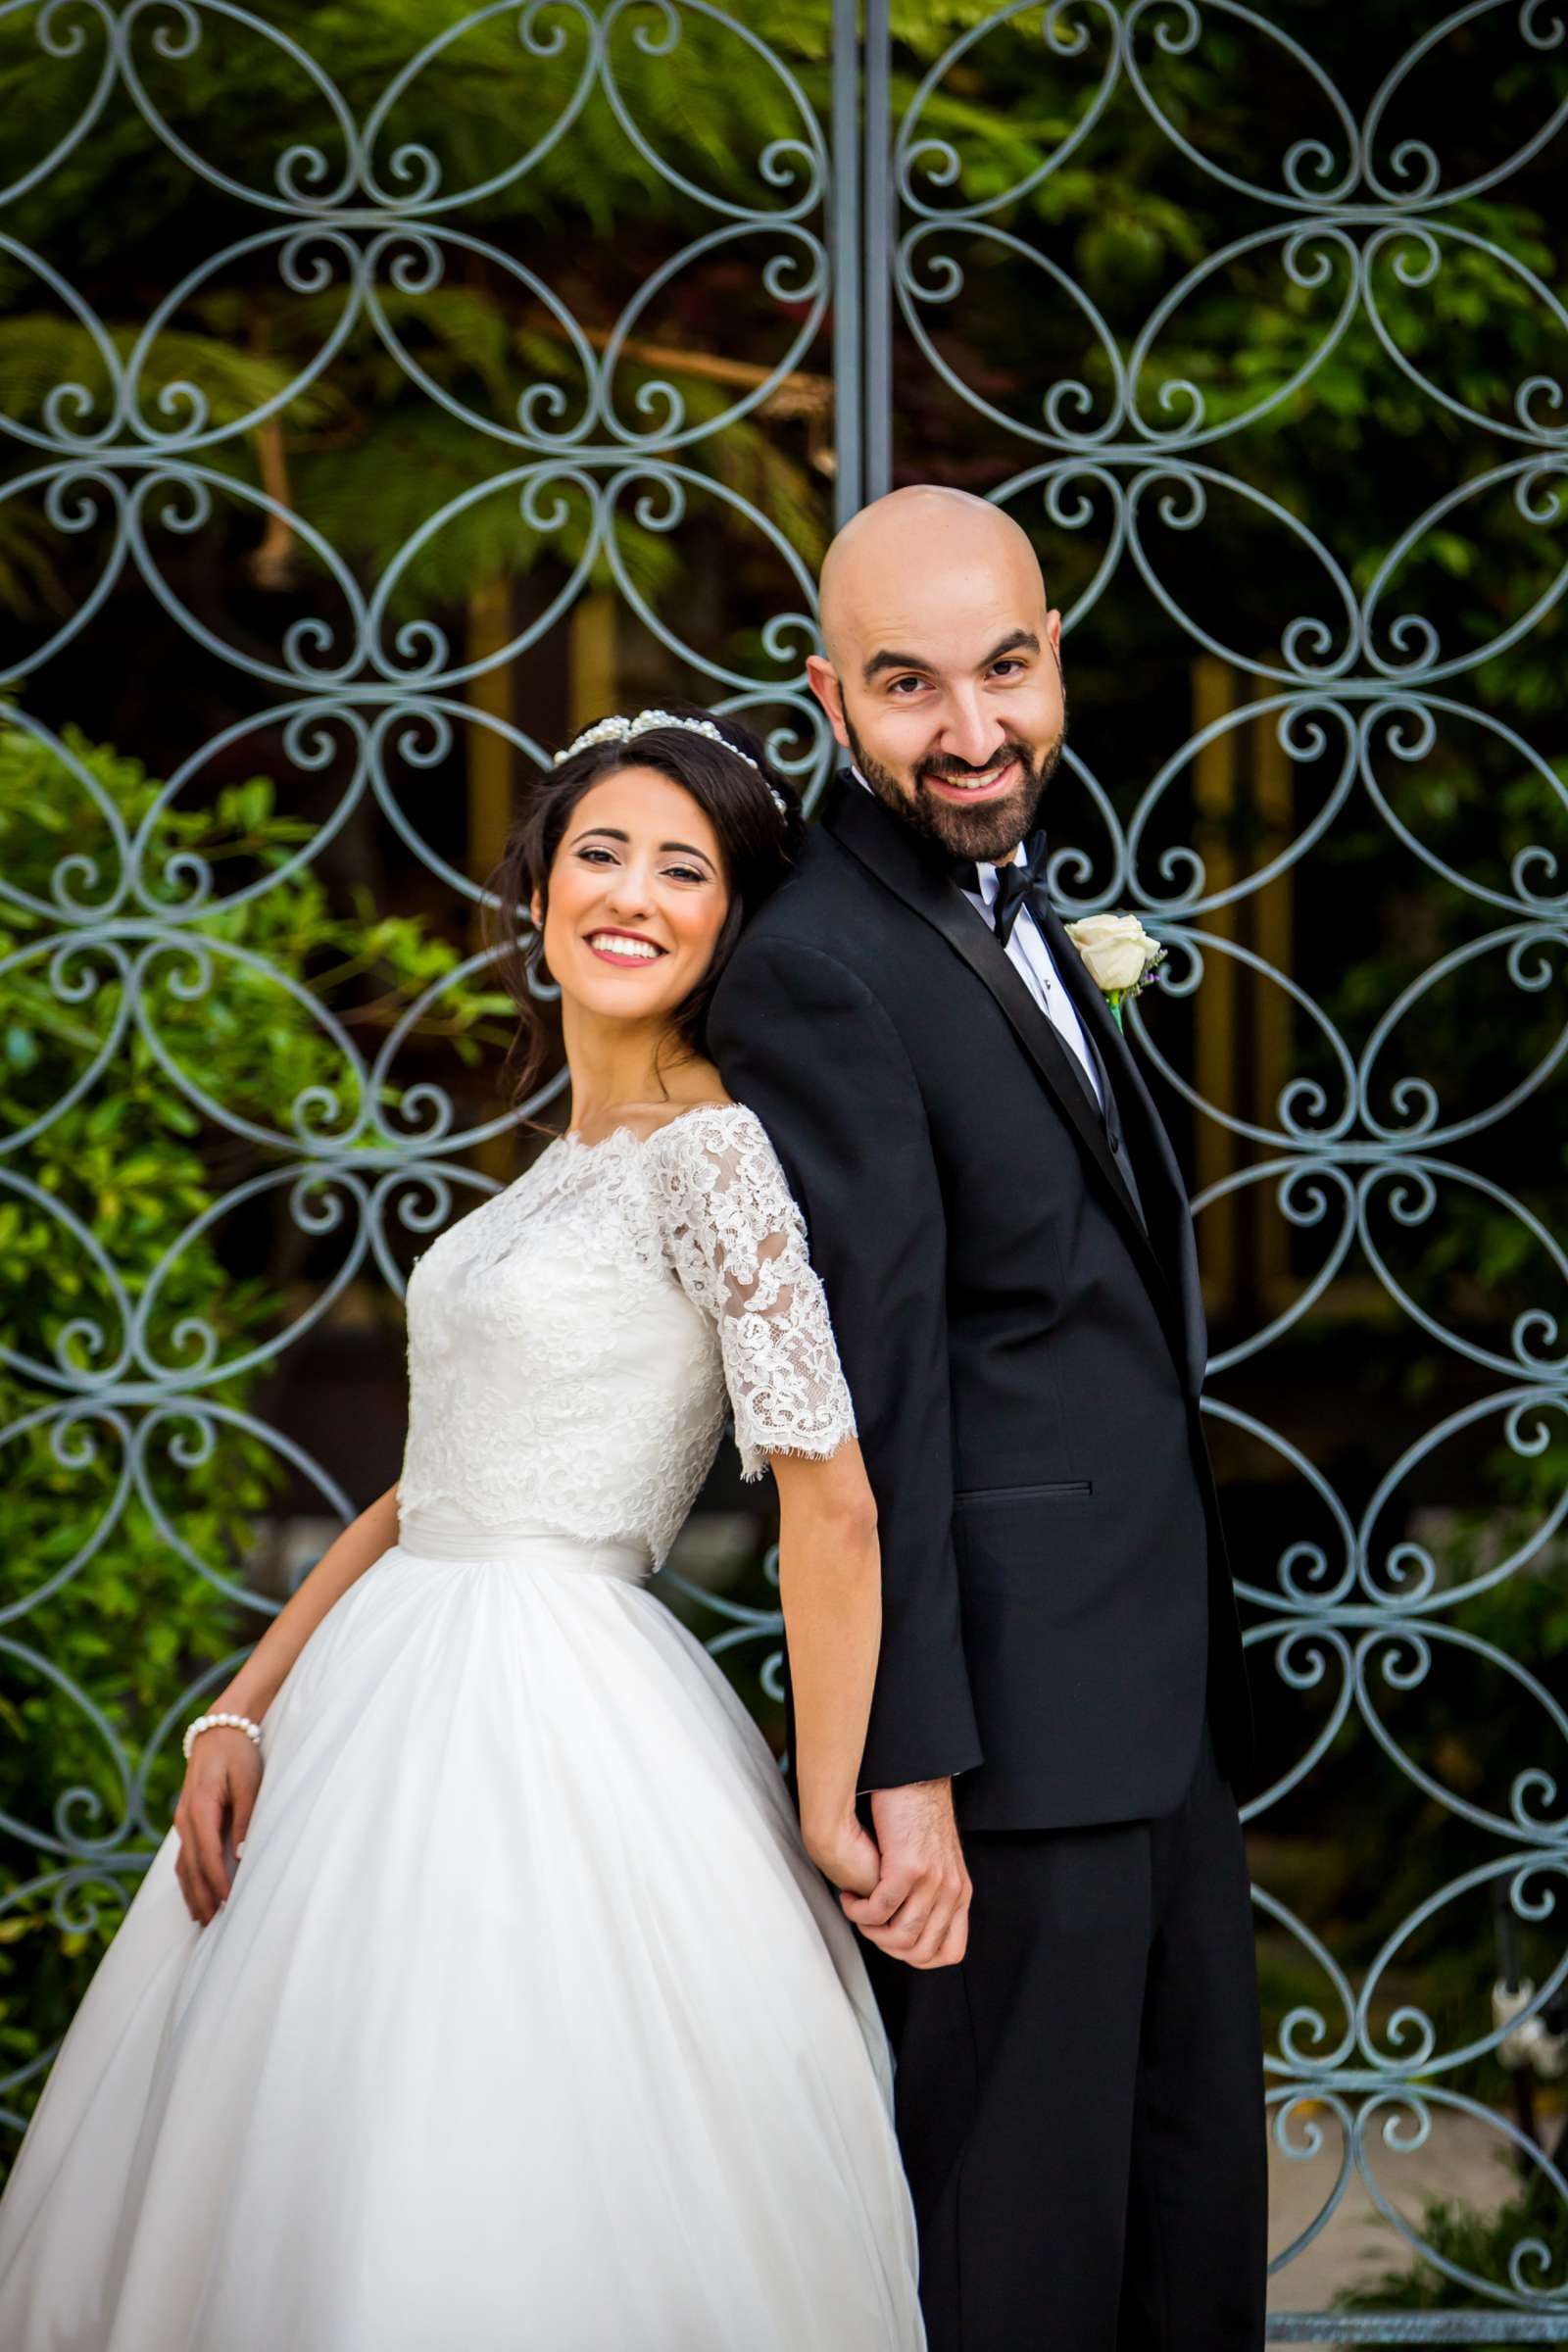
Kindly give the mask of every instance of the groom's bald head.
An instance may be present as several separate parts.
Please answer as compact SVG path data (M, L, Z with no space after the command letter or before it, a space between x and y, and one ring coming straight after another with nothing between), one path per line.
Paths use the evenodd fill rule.
M827 552L820 573L819 602L822 633L829 661L852 660L868 626L874 631L878 616L907 611L925 583L935 578L940 604L979 577L990 590L1008 581L1027 598L1032 594L1043 617L1048 603L1033 546L1020 526L1000 509L969 492L934 485L913 485L895 490L862 509L837 534Z
M995 506L964 491L921 484L897 490L863 509L840 531L827 552L819 585L824 657L811 657L807 665L811 687L877 795L914 826L957 854L987 858L1009 854L1032 821L1040 794L1059 756L1066 717L1057 656L1060 614L1052 611L1033 546L1019 525Z

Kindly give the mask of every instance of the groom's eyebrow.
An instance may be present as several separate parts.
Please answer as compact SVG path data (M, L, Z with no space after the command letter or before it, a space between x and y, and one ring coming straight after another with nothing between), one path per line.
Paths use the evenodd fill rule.
M980 666L986 668L1012 652L1027 651L1038 655L1041 649L1038 635L1032 630L1021 627L1008 633L995 646Z
M888 669L901 670L911 669L924 671L932 666L923 656L883 649L873 656L863 666L863 681L869 684L877 674Z
M887 670L915 670L928 672L937 666L924 656L888 649L878 651L863 666L863 681L868 684L880 673ZM1040 652L1040 641L1036 633L1026 628L1018 628L1005 635L989 653L979 666L983 670L1010 653L1018 651Z

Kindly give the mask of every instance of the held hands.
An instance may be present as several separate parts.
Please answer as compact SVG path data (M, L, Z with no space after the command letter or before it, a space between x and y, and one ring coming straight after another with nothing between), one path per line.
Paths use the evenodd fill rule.
M803 1826L804 1840L812 1860L834 1887L858 1895L868 1895L877 1884L880 1873L880 1857L875 1843L854 1813L822 1830Z
M236 1848L245 1840L262 1775L262 1760L256 1744L240 1730L215 1727L194 1740L173 1821L181 1844L175 1874L188 1911L199 1926L209 1924L230 1891L231 1875L225 1855L225 1827L231 1847Z
M841 1893L841 1907L866 1939L891 1956L919 1969L953 1965L964 1958L972 1886L963 1859L954 1812L951 1778L872 1791L871 1806L880 1851L880 1872L875 1886L863 1894L857 1888Z

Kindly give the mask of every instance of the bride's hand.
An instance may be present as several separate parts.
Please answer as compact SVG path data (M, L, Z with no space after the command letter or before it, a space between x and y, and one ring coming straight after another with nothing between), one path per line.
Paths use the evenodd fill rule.
M843 1891L861 1896L869 1894L880 1881L880 1855L875 1841L853 1813L843 1820L827 1827L804 1830L805 1842L813 1862L834 1886Z
M244 1842L263 1773L259 1748L246 1734L232 1727L216 1727L200 1734L192 1744L183 1787L174 1812L174 1826L181 1841L175 1874L188 1910L199 1926L208 1924L227 1897L231 1883L224 1853L225 1827L234 1849Z

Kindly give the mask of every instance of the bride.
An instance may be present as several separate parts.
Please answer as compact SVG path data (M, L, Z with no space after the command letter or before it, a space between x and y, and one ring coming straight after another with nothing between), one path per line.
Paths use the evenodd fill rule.
M411 1419L400 1480L337 1539L185 1741L189 1767L173 1824L75 2016L0 2205L0 2344L20 2352L908 2352L922 2346L911 2210L892 2132L887 2050L853 1932L830 1889L872 1890L879 1859L854 1809L880 1628L875 1515L823 1299L783 1175L756 1116L728 1100L700 1048L707 1001L749 911L783 877L802 833L799 812L743 728L649 711L590 728L541 783L496 878L503 907L530 905L562 1002L574 1120L520 1178L443 1232L416 1262L407 1291ZM760 1734L707 1653L647 1590L714 1457L728 1401L746 1476L776 1476L802 1828Z

